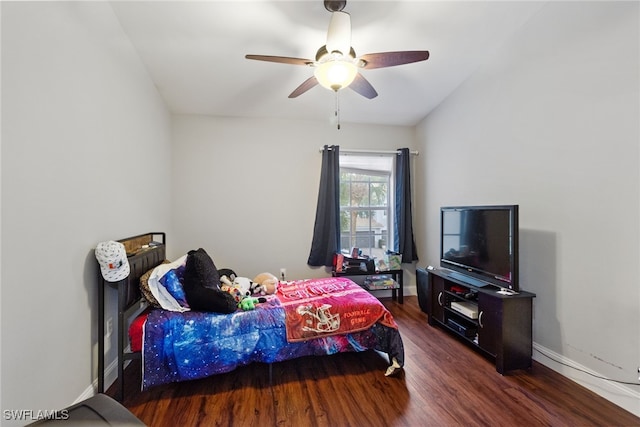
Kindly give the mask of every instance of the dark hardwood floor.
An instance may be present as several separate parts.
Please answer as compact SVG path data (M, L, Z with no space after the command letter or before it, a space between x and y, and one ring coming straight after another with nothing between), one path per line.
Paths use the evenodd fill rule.
M639 418L536 362L530 371L515 371L503 376L497 373L493 363L441 329L428 326L426 315L419 310L416 297L408 296L402 306L390 300L383 300L399 324L405 347L405 369L399 377L385 378L386 357L374 351L293 360L273 365L273 383L269 385L269 365L256 364L241 368L229 373L205 379L157 387L145 392L139 391L140 365L133 362L125 373L126 396L123 404L148 426L445 426L640 426ZM115 393L113 385L108 394Z

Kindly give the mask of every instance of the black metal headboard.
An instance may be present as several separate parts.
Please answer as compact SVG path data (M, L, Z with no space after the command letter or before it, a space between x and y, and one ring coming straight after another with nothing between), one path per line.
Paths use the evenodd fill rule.
M125 287L123 306L126 310L132 309L137 310L139 307L139 302L142 296L140 290L139 284L141 276L151 269L162 263L166 258L166 237L165 233L148 233L146 234L132 237L125 239L119 240L125 247L130 268L130 273L128 278L123 281L126 282L116 286L120 289L121 285Z
M118 377L119 385L118 400L122 400L124 387L123 378L124 364L125 360L136 359L140 357L139 353L124 352L127 344L127 333L129 325L128 319L134 314L144 307L144 301L139 286L140 279L146 272L163 263L166 258L166 234L162 232L151 232L118 240L125 248L130 269L129 276L118 282L106 282L100 274L99 285L98 354L98 392L104 392L104 377L105 305L105 288L110 287L118 290L118 314L117 325L114 325L114 331L117 331L118 349Z

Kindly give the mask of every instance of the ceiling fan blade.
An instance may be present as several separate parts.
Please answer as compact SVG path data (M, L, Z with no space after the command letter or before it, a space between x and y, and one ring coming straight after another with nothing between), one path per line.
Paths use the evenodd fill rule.
M265 61L272 62L289 64L296 65L311 65L315 62L308 59L288 57L277 56L259 55L245 55L246 60L247 59Z
M375 53L362 55L359 59L365 62L362 68L369 69L382 68L400 65L427 60L429 57L429 51L399 51L397 52L389 52Z
M351 21L349 13L338 11L334 11L331 15L327 36L326 48L329 53L336 51L340 52L344 55L348 55L351 48Z
M311 76L310 78L306 80L291 93L288 97L289 98L295 98L304 93L318 84L318 82L315 76Z
M353 82L348 86L350 88L359 94L369 99L375 98L378 94L371 84L361 75L363 74L358 73L355 78Z

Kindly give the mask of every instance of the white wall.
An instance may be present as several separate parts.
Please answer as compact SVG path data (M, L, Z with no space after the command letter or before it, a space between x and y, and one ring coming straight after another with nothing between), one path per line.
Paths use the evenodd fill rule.
M326 144L336 144L343 148L364 148L386 150L414 146L414 128L404 127L364 125L343 123L340 131L328 122L318 121L255 120L196 116L177 116L173 122L174 165L173 196L174 233L170 249L176 258L191 249L202 247L211 255L218 268L233 268L238 275L252 278L263 270L278 275L281 267L287 268L287 278L293 279L327 276L325 268L312 268L306 265L310 250L319 186L321 159L320 149Z
M418 193L418 234L429 237L417 244L425 262L438 265L439 207L444 205L516 203L520 205L520 287L537 294L534 304L535 359L578 381L640 416L640 395L637 388L599 380L551 361L546 355L610 378L637 383L640 360L640 289L638 281L640 274L640 161L639 10L637 2L549 2L530 22L474 75L418 126L420 156L416 179L423 184L423 191Z
M2 319L1 410L53 410L69 405L89 389L97 374L97 268L92 250L98 242L158 230L169 230L170 212L166 204L170 188L170 119L166 108L106 2L2 2L2 294L1 313ZM9 423L2 413L2 424Z

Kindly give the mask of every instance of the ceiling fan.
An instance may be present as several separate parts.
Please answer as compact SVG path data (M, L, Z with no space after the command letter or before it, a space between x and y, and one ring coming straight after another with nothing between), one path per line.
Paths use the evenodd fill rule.
M347 87L369 99L375 98L378 94L371 84L360 74L359 69L367 70L394 66L427 60L429 56L429 51L401 51L364 54L358 58L351 44L351 19L349 14L343 11L347 1L334 1L324 0L324 6L331 14L326 44L319 48L316 54L315 60L280 56L256 55L246 55L244 58L256 60L314 67L314 75L307 79L290 94L288 98L295 98L319 84L336 92Z

